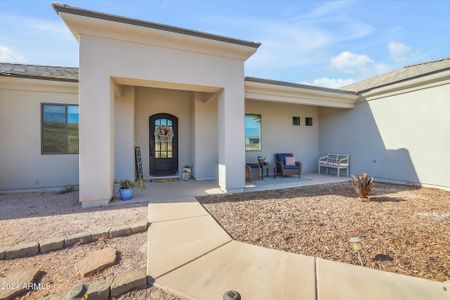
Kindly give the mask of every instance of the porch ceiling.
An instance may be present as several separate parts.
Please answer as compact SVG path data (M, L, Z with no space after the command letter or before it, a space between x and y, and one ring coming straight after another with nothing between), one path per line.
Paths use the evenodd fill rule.
M257 78L246 78L245 83L245 97L246 99L276 102L300 104L326 107L345 108L353 108L360 96L355 93L319 87L268 80L265 80Z
M181 83L173 82L169 82L153 80L138 79L134 78L117 77L113 76L112 79L114 83L121 85L148 87L157 88L172 89L197 92L212 93L214 94L219 92L223 89L219 87L199 85Z

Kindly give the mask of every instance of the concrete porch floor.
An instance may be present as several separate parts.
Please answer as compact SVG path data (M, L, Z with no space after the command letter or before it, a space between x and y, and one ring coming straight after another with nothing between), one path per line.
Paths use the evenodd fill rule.
M110 205L118 205L126 203L159 202L177 202L200 196L219 194L225 193L219 187L217 181L213 180L203 180L201 181L192 180L188 181L166 182L153 183L151 182L146 182L147 188L144 190L135 189L133 199L125 202L119 200L117 192ZM262 180L255 180L245 185L244 192L249 192L269 190L289 188L349 181L350 177L340 177L338 178L334 175L328 175L313 173L305 173L299 178L294 176L290 177L276 177L274 180L273 176L266 177Z
M126 201L121 201L117 192L110 204L113 205L117 205L129 203L136 203L147 202L151 203L168 202L175 202L184 201L187 199L199 196L218 194L223 194L215 180L207 180L201 181L192 180L188 181L164 182L152 183L154 182L146 182L146 189L144 190L135 189L133 193L133 199Z
M250 183L246 183L245 192L272 190L288 188L292 188L306 186L334 183L350 181L350 177L340 176L342 177L336 177L336 175L329 175L313 173L303 173L300 178L295 176L287 177L276 177L274 180L273 176L264 177L264 180L255 180Z

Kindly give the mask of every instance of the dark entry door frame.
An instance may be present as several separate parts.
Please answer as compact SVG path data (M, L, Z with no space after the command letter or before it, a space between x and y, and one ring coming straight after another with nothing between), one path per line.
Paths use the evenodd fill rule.
M150 176L165 176L176 175L179 169L178 162L178 119L176 116L166 113L159 113L149 117L149 150ZM154 133L156 126L166 125L172 128L174 135L171 143L169 142L161 142L156 140Z

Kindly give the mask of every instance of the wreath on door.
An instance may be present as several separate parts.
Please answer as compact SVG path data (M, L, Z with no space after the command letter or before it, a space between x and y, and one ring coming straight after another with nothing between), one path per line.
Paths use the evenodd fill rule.
M166 125L163 125L155 127L154 135L156 140L164 143L168 142L172 142L173 136L174 138L174 133L172 128Z

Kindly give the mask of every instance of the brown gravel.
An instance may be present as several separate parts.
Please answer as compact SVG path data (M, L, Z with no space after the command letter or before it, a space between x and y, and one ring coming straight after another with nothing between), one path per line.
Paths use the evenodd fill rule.
M21 242L39 241L45 238L62 237L89 229L110 228L108 227L134 223L138 221L146 220L147 216L147 204L141 204L132 205L130 204L93 209L82 209L78 199L78 192L73 192L64 194L52 193L48 192L44 193L28 193L18 193L0 194L0 249Z
M450 192L435 189L375 183L373 201L364 203L356 197L350 182L289 189L230 195L219 195L202 197L198 199L234 239L267 247L354 264L358 264L357 257L349 245L349 238L356 236L363 238L363 253L366 266L378 269L441 281L449 280L450 264Z
M138 299L143 300L145 299L150 300L176 300L181 299L167 292L166 291L154 286L146 289L135 290L123 295L117 299L124 300L134 300Z
M0 273L4 273L11 269L18 268L25 266L31 266L38 267L43 273L40 282L42 287L49 284L50 288L37 290L31 293L24 295L21 299L39 299L47 295L62 292L67 290L79 283L85 283L103 279L110 277L129 271L146 271L146 254L140 249L146 241L146 232L129 236L109 239L89 244L76 246L58 251L27 258L3 261L0 264ZM118 252L118 261L116 265L100 271L86 278L82 278L75 268L75 264L81 259L85 257L90 251L98 250L105 247L114 247Z

